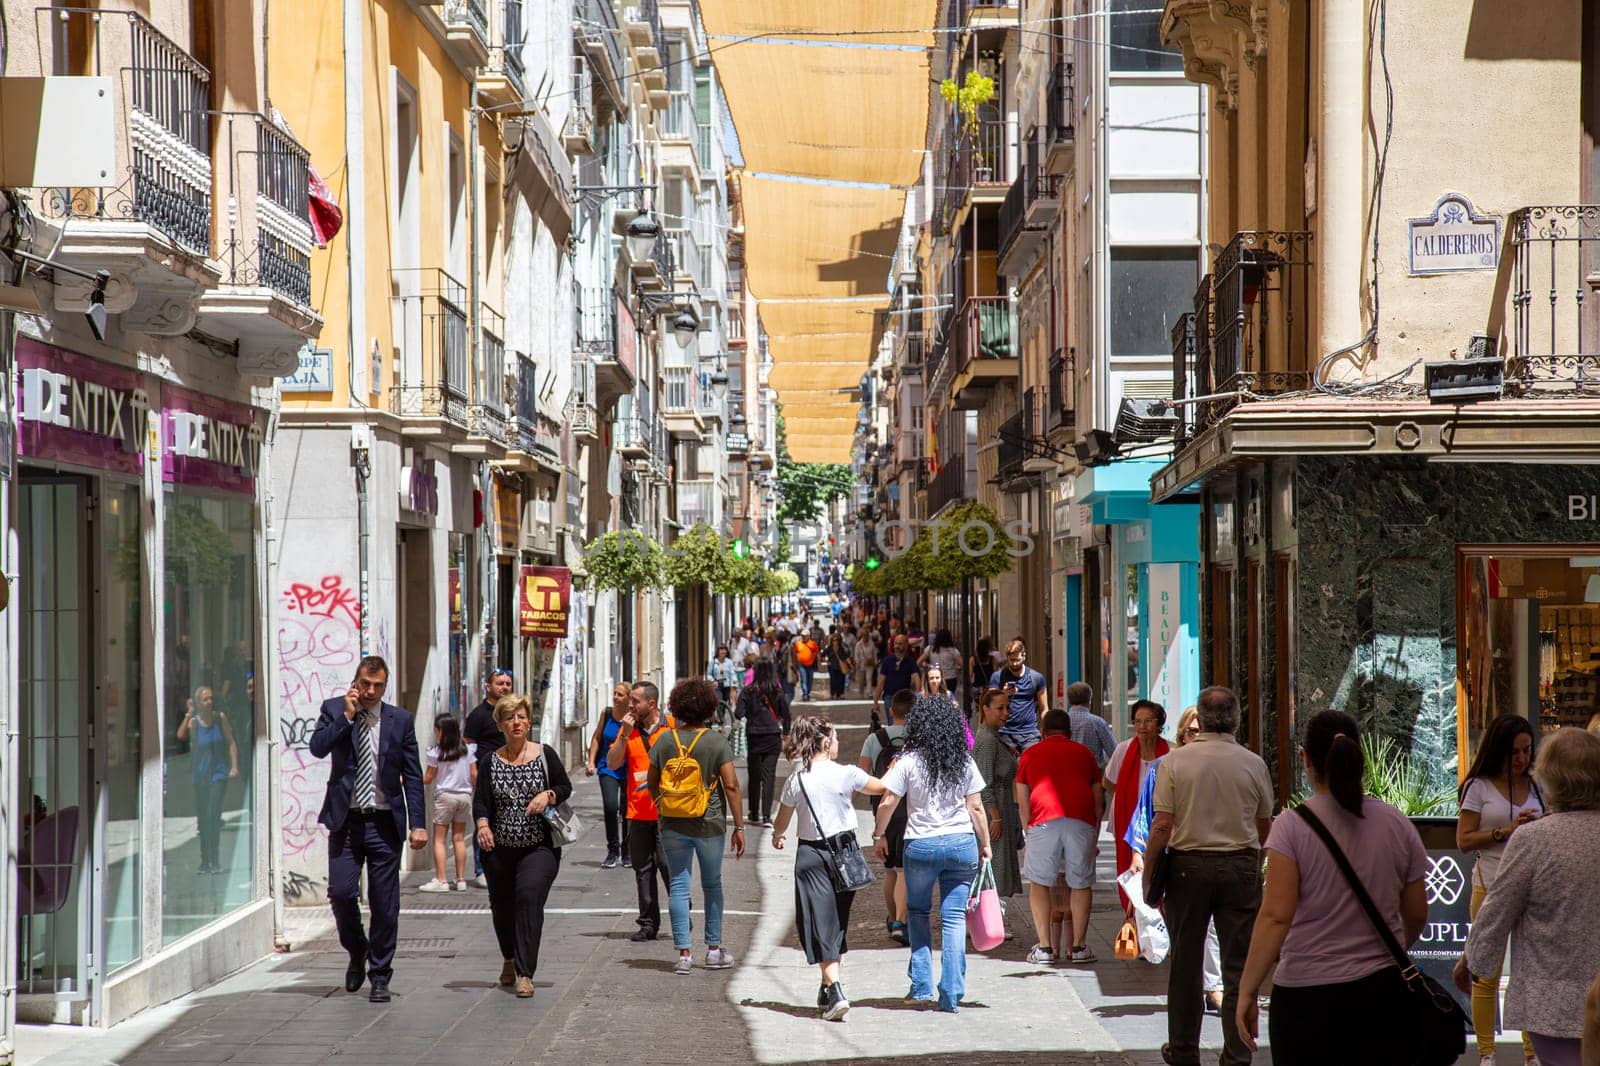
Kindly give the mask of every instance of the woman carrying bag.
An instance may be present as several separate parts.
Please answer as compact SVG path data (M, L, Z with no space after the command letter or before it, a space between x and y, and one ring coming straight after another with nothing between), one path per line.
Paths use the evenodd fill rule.
M774 662L760 660L756 663L753 683L740 691L734 717L745 724L745 742L747 750L747 790L749 794L748 822L755 825L772 825L771 809L776 796L776 770L784 736L788 733L790 724L790 704L778 680Z
M789 756L798 766L785 785L772 835L773 848L782 849L790 818L799 812L795 875L795 905L799 935L808 963L819 966L822 980L816 1003L824 1020L843 1020L850 1007L839 980L840 963L847 948L846 934L855 891L848 866L860 859L853 794L882 795L884 783L858 767L835 762L839 738L828 718L808 715L795 722L789 736ZM852 858L841 863L841 853L854 852Z

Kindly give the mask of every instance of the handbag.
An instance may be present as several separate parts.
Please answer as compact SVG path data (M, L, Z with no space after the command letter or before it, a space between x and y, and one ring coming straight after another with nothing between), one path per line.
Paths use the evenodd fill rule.
M969 887L969 895L966 905L966 922L968 934L974 949L978 951L989 951L1005 941L1004 915L1000 902L991 861L981 862L978 873Z
M1113 949L1114 957L1121 960L1131 961L1139 957L1140 951L1139 939L1133 918L1129 918L1124 921L1115 938Z
M584 828L581 820L568 800L545 808L545 820L555 846L560 847L575 844L581 836ZM542 774L549 780L548 765L542 765ZM537 760L545 763L542 744Z
M1342 872L1371 924L1397 965L1411 998L1418 1025L1417 1062L1420 1066L1447 1066L1456 1062L1465 1049L1467 1030L1471 1027L1459 1004L1436 980L1418 969L1382 917L1353 868L1325 825L1306 804L1293 809L1316 833Z
M830 855L829 872L836 892L851 892L865 887L873 882L874 876L863 855L855 831L849 830L822 839ZM803 773L797 781L816 829L821 834L823 828L803 783Z

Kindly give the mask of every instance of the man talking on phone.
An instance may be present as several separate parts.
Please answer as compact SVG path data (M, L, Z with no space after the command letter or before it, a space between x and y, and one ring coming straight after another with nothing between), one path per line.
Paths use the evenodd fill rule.
M1014 639L1005 647L1006 665L992 673L988 686L1005 691L1008 698L1008 719L998 732L1002 741L1014 751L1020 753L1040 741L1040 722L1048 706L1048 685L1042 673L1026 665L1026 649L1022 639Z
M341 943L350 956L344 987L354 994L369 977L371 1002L390 1002L389 984L397 938L401 846L409 825L409 846L419 850L427 844L423 805L423 778L412 714L382 700L389 674L386 662L379 656L361 658L353 684L343 696L325 700L309 746L314 757L332 756L329 781L318 821L331 831L328 844L329 896ZM363 867L368 875L370 931L363 929L357 901Z

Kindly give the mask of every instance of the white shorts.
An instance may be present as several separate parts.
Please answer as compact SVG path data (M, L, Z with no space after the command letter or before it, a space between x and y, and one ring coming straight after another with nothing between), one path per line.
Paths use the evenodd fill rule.
M472 793L451 791L440 791L435 793L433 825L451 825L461 823L471 823L473 799Z
M1043 886L1053 886L1064 871L1067 885L1072 889L1087 889L1093 886L1095 878L1095 858L1096 828L1078 819L1062 817L1028 828L1025 834L1025 851L1021 871L1024 878L1031 883Z

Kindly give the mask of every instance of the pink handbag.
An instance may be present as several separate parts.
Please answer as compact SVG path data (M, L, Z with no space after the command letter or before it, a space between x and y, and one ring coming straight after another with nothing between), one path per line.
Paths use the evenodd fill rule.
M988 951L1002 944L1005 939L1004 918L991 863L984 860L970 887L966 913L967 930L973 949L979 951Z

